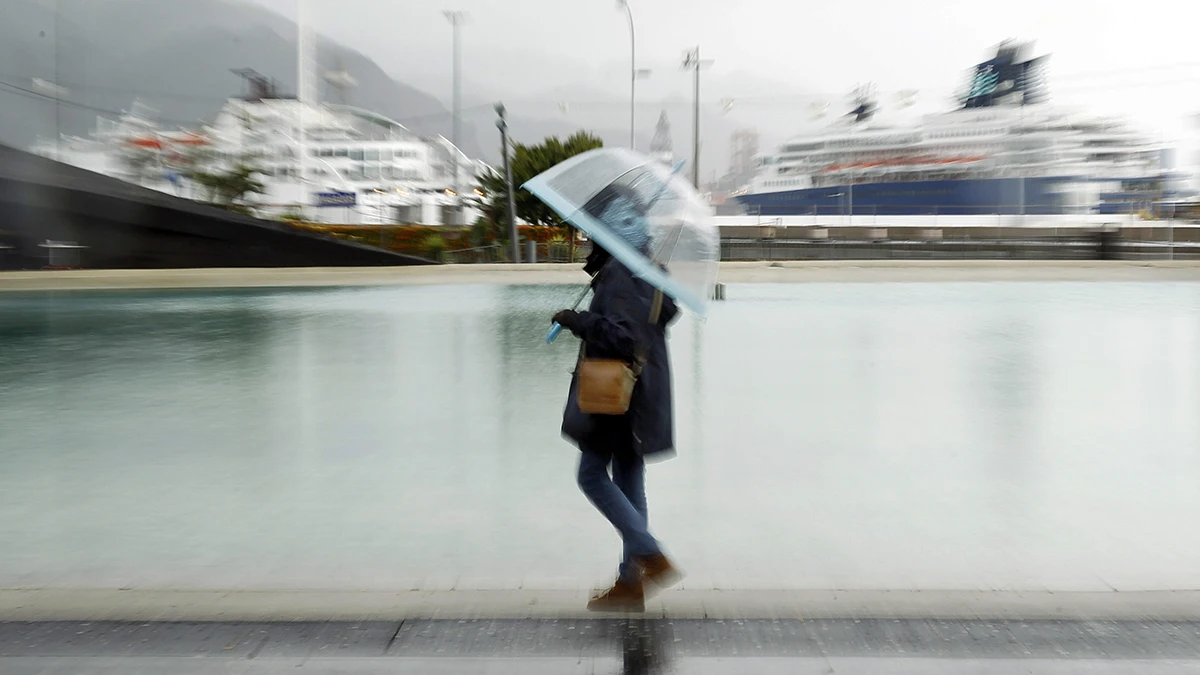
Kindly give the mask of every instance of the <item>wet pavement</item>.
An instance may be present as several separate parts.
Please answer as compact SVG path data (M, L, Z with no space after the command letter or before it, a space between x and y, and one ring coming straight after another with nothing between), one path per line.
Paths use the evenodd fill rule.
M0 659L6 675L75 675L79 673L102 675L144 675L166 673L173 675L214 675L218 674L273 675L301 673L323 675L612 675L658 674L693 675L1005 675L1023 674L1054 675L1182 675L1200 672L1200 664L1165 660L1120 662L1026 659L946 660L922 659L783 659L761 658L729 659L682 659L658 670L626 669L618 659L459 659L317 658L301 661L274 658L248 662L226 659L148 658L110 659L32 659Z
M1200 623L1157 621L984 621L848 620L678 621L616 618L587 620L504 621L421 621L342 623L0 623L0 672L10 675L73 673L476 673L590 673L714 675L729 673L882 673L1200 673Z

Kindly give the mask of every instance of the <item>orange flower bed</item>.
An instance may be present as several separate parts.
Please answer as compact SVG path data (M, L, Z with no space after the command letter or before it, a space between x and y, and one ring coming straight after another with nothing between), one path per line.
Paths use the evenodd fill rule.
M469 229L440 226L401 225L344 225L287 221L292 227L374 246L382 246L389 250L404 254L428 257L431 242L438 242L438 248L447 252L473 248ZM518 235L522 241L532 240L540 244L559 242L565 243L563 229L540 226L523 226L518 226Z
M532 240L538 243L549 243L558 239L564 239L564 233L562 229L542 226L531 226L523 225L518 227L518 236L523 240Z
M468 233L463 229L441 227L400 225L375 226L341 225L296 222L291 220L290 224L296 228L370 245L383 247L393 251L413 255L424 255L428 250L431 242L440 240L441 250L457 250L470 247Z

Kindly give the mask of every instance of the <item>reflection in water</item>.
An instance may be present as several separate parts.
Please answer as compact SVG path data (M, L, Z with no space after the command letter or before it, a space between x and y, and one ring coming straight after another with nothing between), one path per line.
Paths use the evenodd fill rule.
M672 625L669 621L661 619L630 619L619 621L620 645L622 657L622 675L656 675L667 672L671 665L671 652L674 642Z
M0 311L0 586L191 588L573 589L609 580L616 535L595 516L573 481L577 452L559 436L562 407L578 342L543 343L550 315L575 300L579 287L426 287L158 293L63 293L4 295ZM813 284L736 286L702 325L686 316L672 328L679 458L650 467L656 529L689 572L688 588L1052 588L1096 590L1200 586L1200 541L1184 535L1200 514L1200 286L1192 284Z
M981 385L975 395L980 399L974 425L987 431L987 439L978 449L985 461L980 462L979 471L988 477L980 496L980 503L991 522L1017 524L1036 517L1031 500L1020 498L1023 489L1029 490L1037 462L1030 454L1032 447L1031 439L1036 437L1036 361L1034 325L1020 312L1001 309L966 339L979 346L973 352L972 367ZM999 556L1020 560L1020 565L1037 564L1025 559L1021 544L1022 533L1011 525L990 527L996 532Z

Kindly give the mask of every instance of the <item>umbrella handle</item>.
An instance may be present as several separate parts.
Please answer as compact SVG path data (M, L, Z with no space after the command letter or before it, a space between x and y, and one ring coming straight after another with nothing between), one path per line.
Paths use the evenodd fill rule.
M559 335L562 329L562 325L556 322L552 324L552 325L547 334L545 340L547 344L553 343Z

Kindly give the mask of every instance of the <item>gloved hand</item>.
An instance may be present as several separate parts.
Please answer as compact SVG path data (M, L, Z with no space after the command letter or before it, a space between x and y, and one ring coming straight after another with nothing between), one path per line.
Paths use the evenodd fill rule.
M552 321L577 334L580 323L580 313L573 310L562 310L553 316Z

